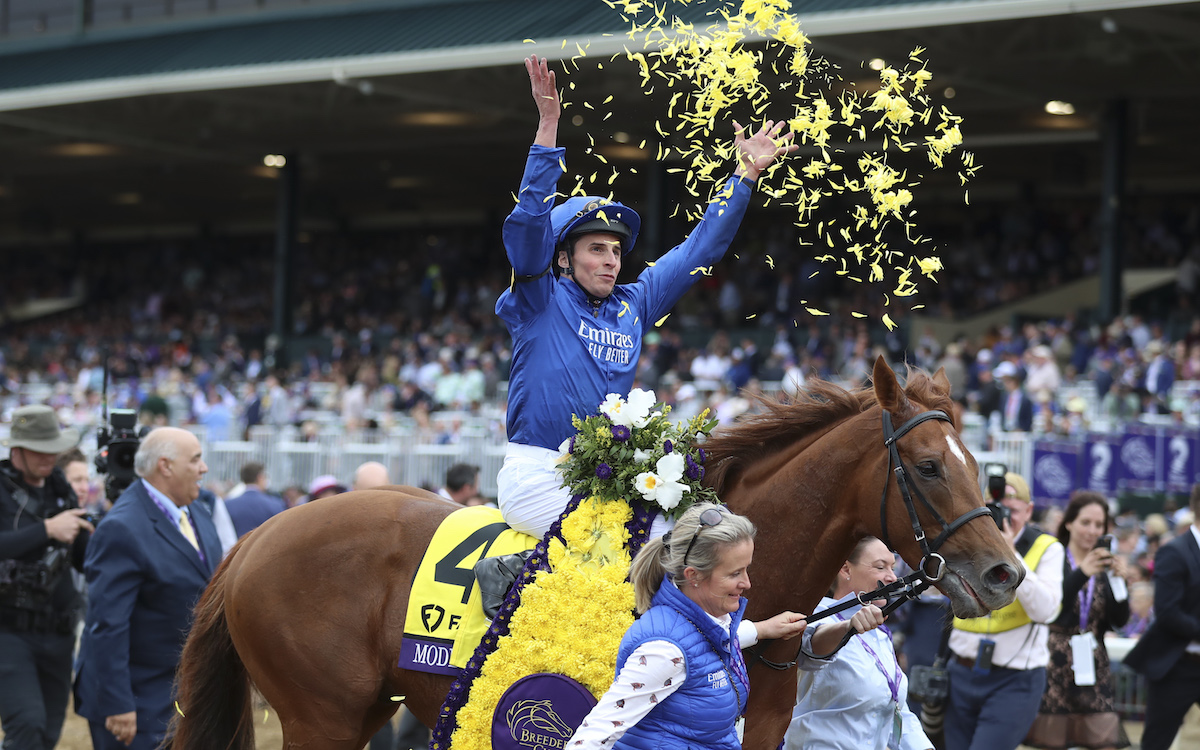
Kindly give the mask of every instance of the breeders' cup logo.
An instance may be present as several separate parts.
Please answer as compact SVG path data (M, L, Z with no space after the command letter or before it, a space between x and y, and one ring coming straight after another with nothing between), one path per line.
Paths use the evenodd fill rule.
M1121 458L1129 474L1139 479L1148 479L1153 478L1155 471L1155 456L1146 439L1135 437L1127 440L1121 448Z
M1035 477L1045 495L1056 497L1065 497L1071 492L1073 483L1071 473L1058 455L1051 454L1040 457L1035 466Z
M561 719L554 710L550 700L523 700L515 702L505 716L510 734L519 746L536 750L561 750L573 734L575 730Z

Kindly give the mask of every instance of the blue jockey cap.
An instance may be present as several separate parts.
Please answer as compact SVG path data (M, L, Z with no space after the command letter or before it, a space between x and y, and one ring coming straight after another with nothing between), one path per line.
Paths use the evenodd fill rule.
M623 256L631 251L636 241L640 228L640 217L633 209L606 198L593 196L577 196L568 199L551 210L551 220L556 246L577 236L589 233L611 233L621 238L621 248Z

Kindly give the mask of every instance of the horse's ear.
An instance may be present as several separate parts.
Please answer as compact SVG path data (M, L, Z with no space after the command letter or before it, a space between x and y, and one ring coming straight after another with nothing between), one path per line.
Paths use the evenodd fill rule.
M938 392L947 396L951 395L951 385L945 373L944 367L940 367L932 377L932 382Z
M882 408L894 414L903 412L908 405L907 399L897 380L895 373L886 362L882 355L878 355L875 362L873 372L873 386L877 401Z

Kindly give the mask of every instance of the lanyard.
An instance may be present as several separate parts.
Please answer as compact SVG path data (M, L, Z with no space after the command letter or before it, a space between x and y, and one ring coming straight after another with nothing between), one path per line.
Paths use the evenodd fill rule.
M1079 618L1080 624L1080 632L1086 632L1090 610L1093 600L1096 582L1094 576L1088 578L1088 584L1085 591L1081 589L1079 594L1080 614ZM1073 570L1079 568L1071 552L1068 548L1067 553L1067 558Z
M897 661L893 659L895 667L894 674L890 676L881 659L870 645L864 633L859 633L859 641L874 661L876 666L885 679L889 687L893 701L897 705L899 705L899 690L901 678L901 671ZM890 631L884 626L880 626L880 630L890 639ZM840 613L834 615L841 621L845 621L845 617Z

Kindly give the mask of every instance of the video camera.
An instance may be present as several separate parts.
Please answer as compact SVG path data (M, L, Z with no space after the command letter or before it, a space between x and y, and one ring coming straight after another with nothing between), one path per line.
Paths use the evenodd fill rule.
M987 463L984 467L984 473L987 478L987 491L992 500L985 505L991 513L998 528L1003 530L1004 521L1011 519L1011 511L1000 502L1004 496L1007 485L1006 477L1007 469L1006 465L999 463Z
M140 444L140 438L137 427L137 412L130 409L113 409L109 416L109 423L100 427L97 436L98 451L95 457L95 465L98 472L106 475L105 484L106 497L111 502L115 502L122 492L136 480L137 476L134 469L134 459Z

